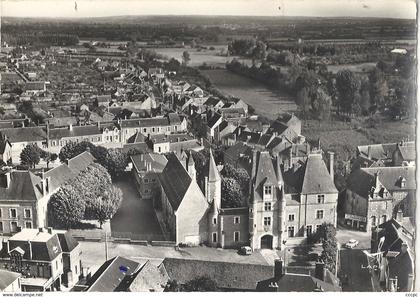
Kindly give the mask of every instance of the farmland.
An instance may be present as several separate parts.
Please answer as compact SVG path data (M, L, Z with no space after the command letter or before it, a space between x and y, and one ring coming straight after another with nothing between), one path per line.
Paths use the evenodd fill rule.
M184 51L188 51L191 59L188 65L192 67L197 67L205 63L210 66L215 67L224 67L227 61L231 61L234 57L231 56L221 55L221 51L226 52L227 46L216 45L218 46L213 46L215 50L205 49L200 50L188 48L151 48L157 53L163 56L168 59L173 58L177 59L178 61L182 62L182 55ZM237 58L242 62L250 63L250 59ZM208 46L209 49L212 46Z
M238 75L226 70L208 70L202 72L210 78L210 79L219 90L227 96L232 96L240 98L253 107L254 107L257 114L263 115L271 119L275 119L280 112L294 112L297 110L297 106L294 101L294 99L284 92L275 92L269 89L265 86L251 79Z

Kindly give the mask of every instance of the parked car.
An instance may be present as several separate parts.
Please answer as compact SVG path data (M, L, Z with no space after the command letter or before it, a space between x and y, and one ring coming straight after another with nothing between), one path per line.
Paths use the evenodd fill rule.
M358 241L354 239L350 239L345 245L345 247L351 249L357 246L359 243Z
M239 254L244 255L251 255L252 253L252 248L248 246L243 246L239 249L238 253L239 251Z

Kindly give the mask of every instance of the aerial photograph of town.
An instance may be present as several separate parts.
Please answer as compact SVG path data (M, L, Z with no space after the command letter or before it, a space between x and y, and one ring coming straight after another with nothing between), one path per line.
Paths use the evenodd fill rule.
M0 295L21 292L211 292L410 292L417 291L415 271L417 36L416 1L408 0L1 0L0 81Z

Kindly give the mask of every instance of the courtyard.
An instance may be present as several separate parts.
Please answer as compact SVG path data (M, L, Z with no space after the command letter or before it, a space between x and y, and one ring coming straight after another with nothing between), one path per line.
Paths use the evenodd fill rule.
M141 199L141 198L135 186L135 182L129 174L125 179L115 183L115 185L121 189L123 194L123 199L120 207L114 216L111 221L111 230L113 234L126 235L123 237L129 237L134 239L155 240L161 240L163 236L153 208L151 200Z

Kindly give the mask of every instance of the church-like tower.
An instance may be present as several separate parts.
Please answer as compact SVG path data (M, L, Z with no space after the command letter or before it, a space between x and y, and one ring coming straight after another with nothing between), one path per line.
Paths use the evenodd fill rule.
M208 202L213 205L213 211L216 212L221 208L221 177L217 167L211 150L210 151L209 168L209 172L208 177L206 180L206 197Z

